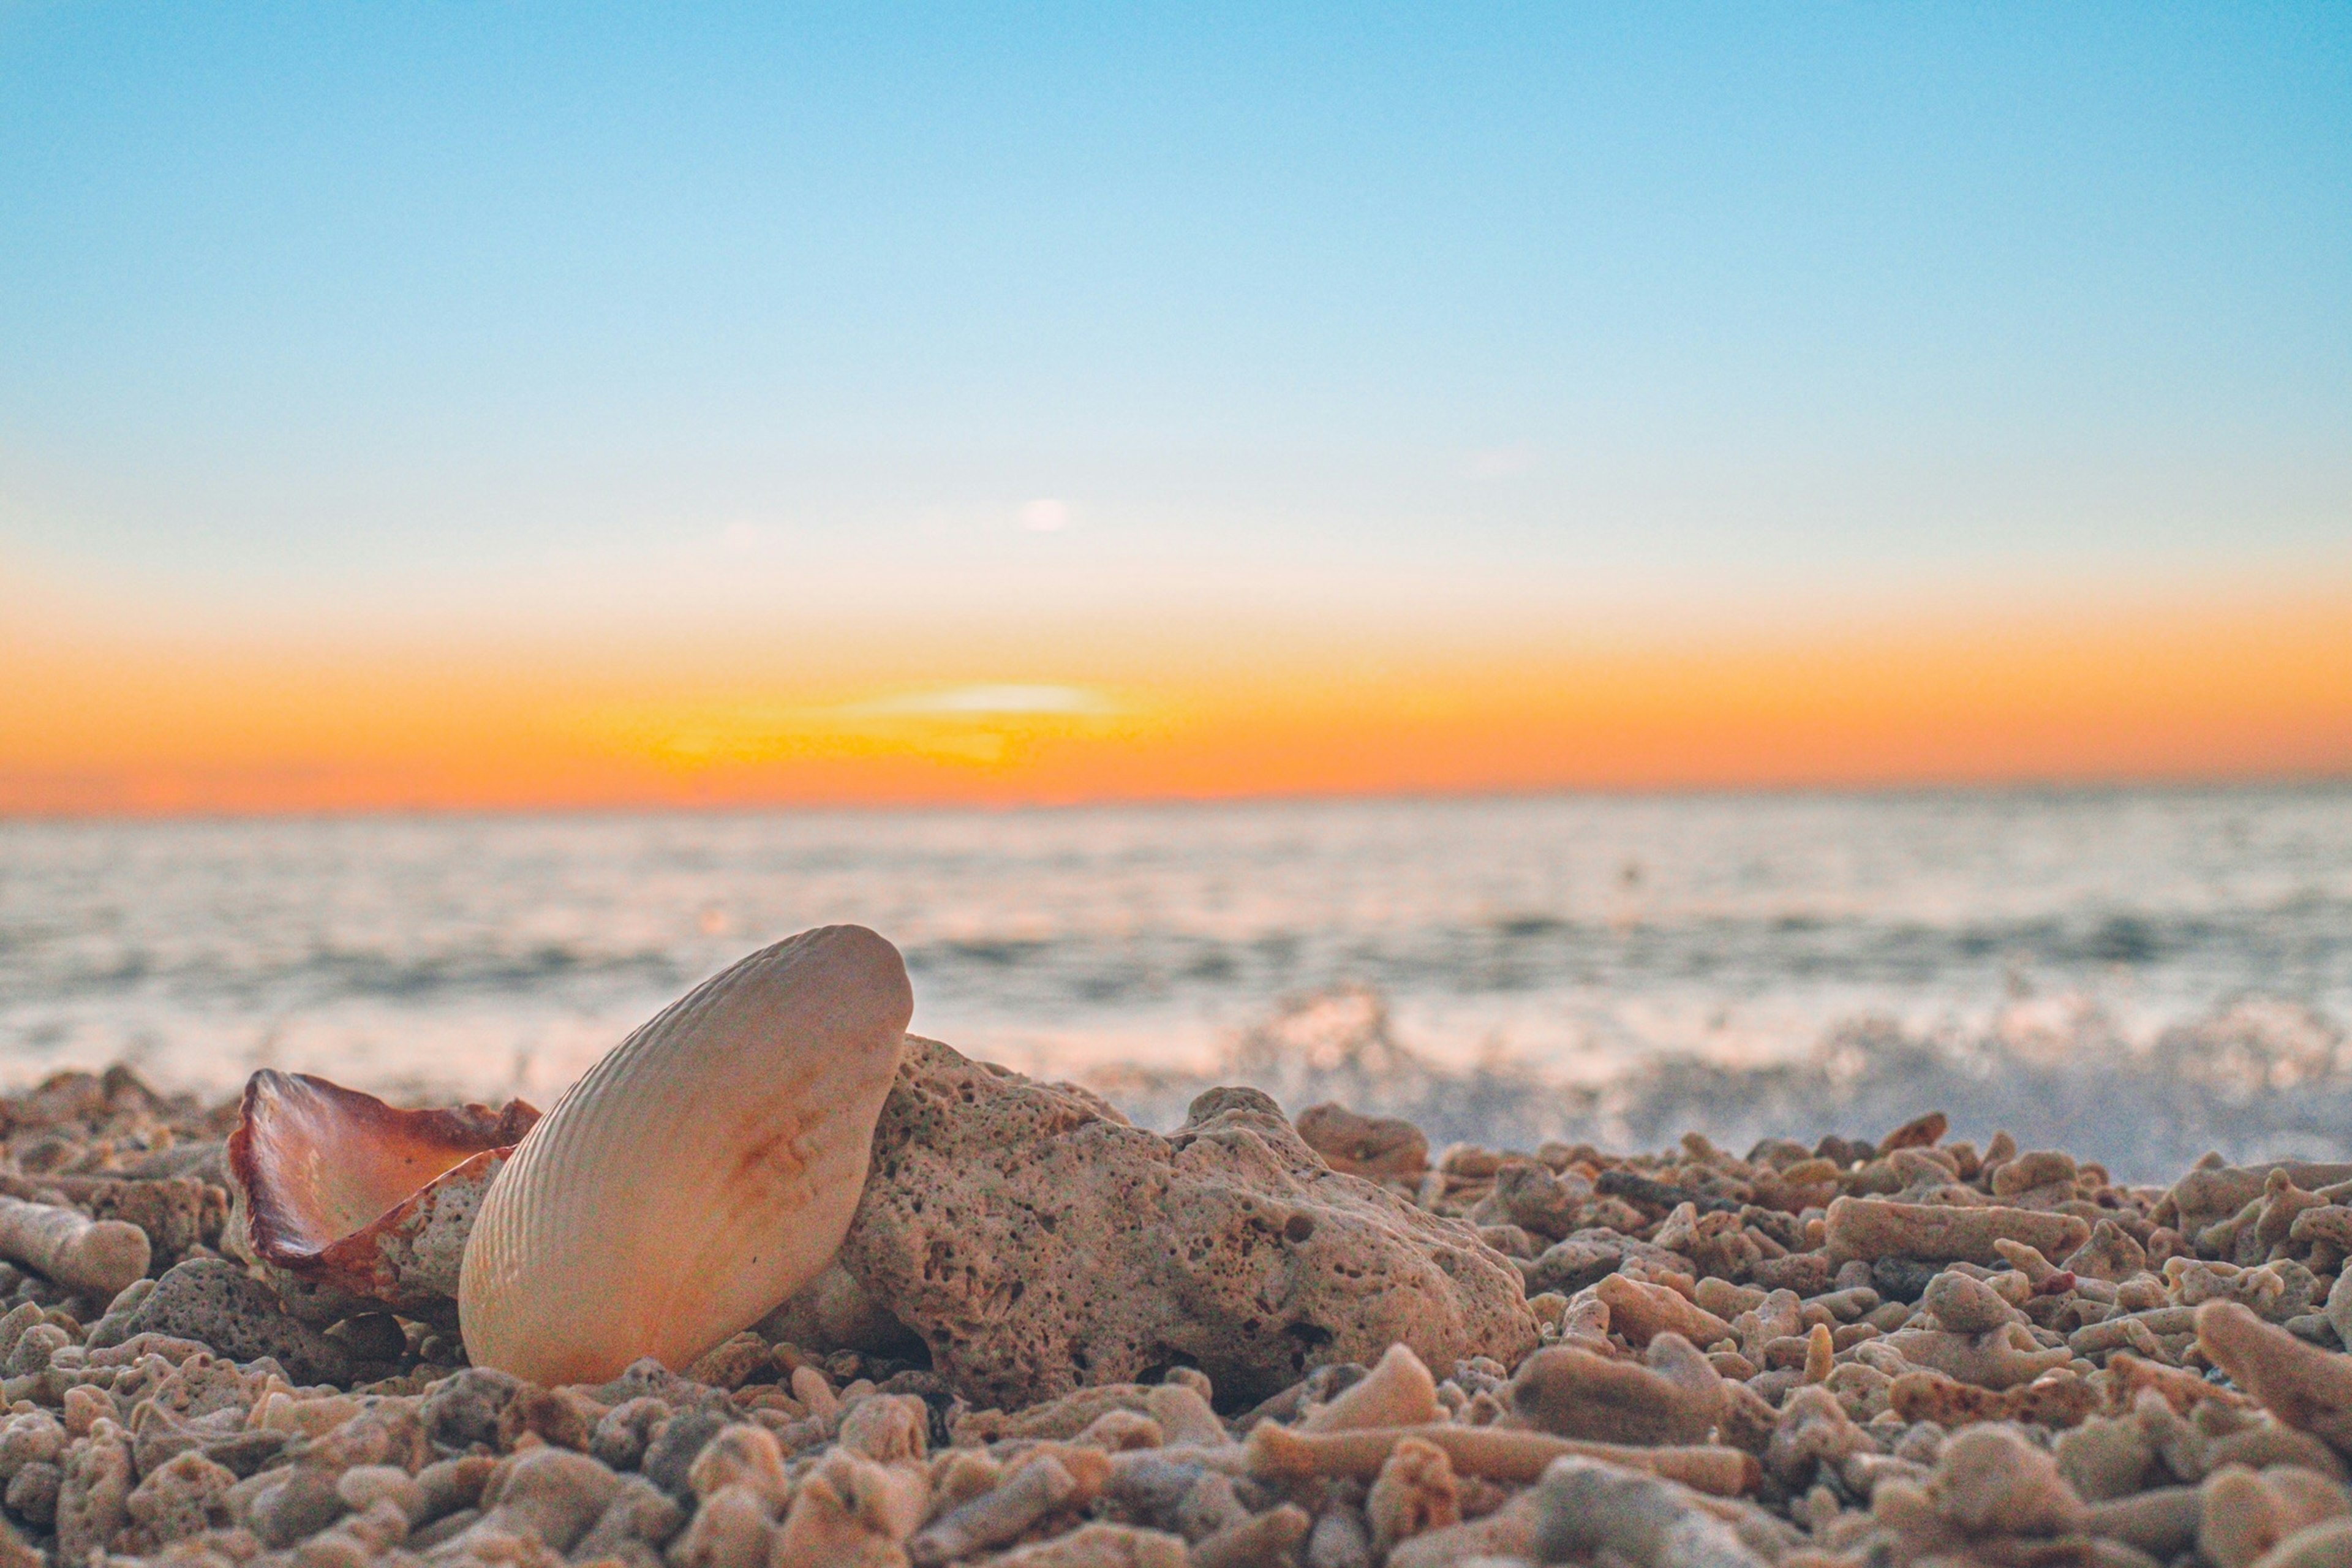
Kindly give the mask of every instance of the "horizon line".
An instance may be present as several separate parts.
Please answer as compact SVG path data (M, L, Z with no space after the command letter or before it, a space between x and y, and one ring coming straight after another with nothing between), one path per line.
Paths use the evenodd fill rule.
M1257 789L1221 793L1108 793L1073 797L893 799L645 799L605 801L391 803L311 806L0 807L0 827L125 824L181 825L394 820L712 816L1013 815L1087 811L1220 809L1290 805L1497 804L1571 799L1611 801L1825 797L1874 800L1938 797L2248 795L2352 790L2352 765L2319 769L2074 774L2027 773L1974 779L1948 775L1876 780L1824 777L1821 779L1473 787Z

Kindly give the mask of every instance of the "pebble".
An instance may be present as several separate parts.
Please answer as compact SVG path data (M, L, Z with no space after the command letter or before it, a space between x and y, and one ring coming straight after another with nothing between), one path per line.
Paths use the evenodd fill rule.
M269 1289L233 1263L216 1258L191 1258L169 1269L131 1315L129 1333L152 1332L202 1343L234 1362L273 1358L294 1382L303 1384L341 1384L349 1379L352 1358L341 1344L290 1317Z
M2337 1323L2352 1321L2352 1167L2203 1165L2169 1188L2121 1186L2082 1155L1955 1142L1932 1114L1879 1138L1766 1143L1743 1160L1694 1138L1662 1154L1453 1148L1432 1166L1416 1130L1324 1107L1302 1137L1254 1090L1218 1090L1171 1137L1129 1129L1090 1099L991 1071L960 1127L936 1090L970 1088L962 1058L925 1045L869 1193L824 1310L781 1311L679 1373L643 1362L608 1383L550 1389L478 1367L429 1325L373 1311L320 1332L218 1251L217 1145L234 1113L152 1094L128 1071L64 1076L5 1103L5 1128L51 1173L6 1194L152 1230L152 1277L108 1291L17 1269L0 1275L0 1568L152 1560L187 1568L614 1563L627 1568L1527 1568L1552 1561L1704 1568L1864 1568L1970 1562L2200 1563L2217 1568L2321 1568L2352 1562L2352 1368ZM1140 1279L1126 1237L1227 1237L1178 1358L1094 1361L1088 1324L1174 1323L1185 1291ZM893 1193L949 1202L990 1340L898 1277L892 1251L918 1234ZM1225 1271L1244 1268L1288 1312L1260 1316L1255 1335L1332 1324L1329 1341L1216 1348L1207 1332L1252 1339ZM1024 1231L981 1194L982 1164L1034 1202L1058 1172L1057 1226ZM1454 1279L1375 1311L1346 1273L1360 1265ZM912 1143L919 1131L964 1164L959 1176ZM1318 1173L1318 1147L1367 1173ZM1067 1271L1111 1258L1082 1289ZM1044 1307L1003 1299L1024 1280ZM1113 1289L1153 1295L1112 1312Z

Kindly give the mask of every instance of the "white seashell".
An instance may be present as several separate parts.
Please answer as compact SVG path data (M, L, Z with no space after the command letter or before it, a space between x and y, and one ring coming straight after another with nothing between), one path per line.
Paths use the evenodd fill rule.
M831 1262L861 1196L876 1123L896 1072L913 999L902 959L891 943L863 927L835 925L803 933L745 959L667 1008L608 1055L535 1126L492 1184L465 1250L459 1283L460 1329L471 1361L545 1384L602 1381L646 1355L677 1369L762 1317Z

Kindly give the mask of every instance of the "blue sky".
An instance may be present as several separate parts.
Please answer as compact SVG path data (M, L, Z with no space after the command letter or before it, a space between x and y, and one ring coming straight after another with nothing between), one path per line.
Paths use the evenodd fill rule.
M808 9L532 5L151 6L0 5L0 568L96 600L116 592L186 615L486 616L525 600L586 625L635 591L751 614L763 592L804 582L862 603L987 589L1009 605L1266 594L1271 612L1333 590L1624 609L1930 593L1956 581L2093 584L2352 566L2352 8L2345 5Z

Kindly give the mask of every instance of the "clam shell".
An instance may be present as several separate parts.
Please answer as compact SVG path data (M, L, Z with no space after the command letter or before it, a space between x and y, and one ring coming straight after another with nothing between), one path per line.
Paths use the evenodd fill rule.
M832 1260L860 1197L876 1123L895 1074L913 998L901 957L890 942L860 926L813 930L754 954L701 985L639 1029L576 1084L527 1137L488 1193L465 1253L459 1295L461 1331L472 1362L547 1384L606 1380L645 1355L678 1369L772 1310Z
M474 1104L447 1110L410 1110L313 1076L262 1070L250 1079L226 1153L235 1200L227 1233L232 1247L263 1268L295 1314L316 1322L387 1308L411 1317L454 1324L460 1263L473 1216L492 1179L540 1114L520 1100L499 1111Z

